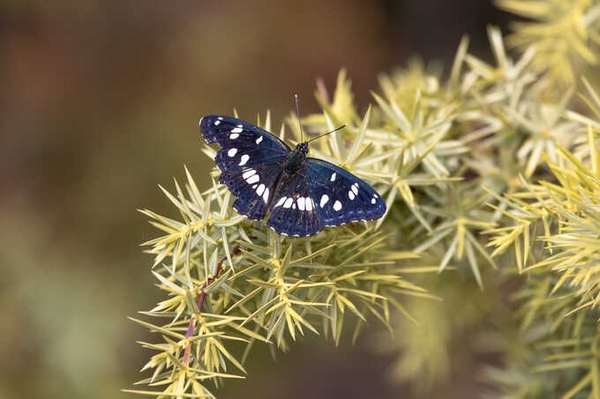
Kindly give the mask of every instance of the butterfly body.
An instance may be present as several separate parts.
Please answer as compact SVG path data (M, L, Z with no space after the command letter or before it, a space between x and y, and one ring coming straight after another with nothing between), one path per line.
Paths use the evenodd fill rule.
M303 165L304 167L304 162L308 153L308 142L303 142L298 144L294 150L290 152L283 165L284 170L289 174L293 174L297 172Z
M308 157L308 142L299 143L293 150L277 137L266 131L247 122L229 116L211 115L200 119L200 131L208 144L217 143L221 146L214 159L221 172L219 182L225 184L236 198L233 205L237 212L255 220L268 218L266 224L280 234L302 237L314 235L327 226L336 226L350 222L377 219L385 213L386 207L384 202L372 187L341 167L319 159Z

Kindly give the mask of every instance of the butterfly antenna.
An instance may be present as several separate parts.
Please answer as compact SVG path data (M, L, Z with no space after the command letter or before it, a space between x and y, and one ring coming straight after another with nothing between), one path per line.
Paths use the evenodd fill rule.
M302 126L301 121L299 106L299 98L297 94L294 95L295 99L295 103L297 115L298 123L300 131L301 137L301 143L303 140L303 130Z
M326 133L320 135L309 140L308 143L312 142L314 140L318 139L336 132L346 127L345 123L344 125L339 126L336 128Z
M295 101L297 116L299 127L301 134L301 141L304 141L302 140L303 134L303 130L301 122L299 106L299 98L297 94L294 95ZM317 139L328 135L338 131L344 128L346 125L344 124L328 132L313 138L307 141L307 143L309 143Z

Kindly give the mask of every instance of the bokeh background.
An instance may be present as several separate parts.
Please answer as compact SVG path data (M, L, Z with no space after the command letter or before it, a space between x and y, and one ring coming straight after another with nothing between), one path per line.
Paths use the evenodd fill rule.
M151 259L138 245L158 234L135 209L148 208L163 214L176 215L156 184L172 188L172 176L182 178L184 163L205 189L212 164L200 151L203 145L196 125L200 116L211 113L231 114L234 107L242 118L252 121L270 108L275 126L293 109L293 93L300 94L302 114L318 111L313 95L317 78L331 91L340 68L347 68L361 111L371 102L370 90L377 90L377 75L405 65L410 56L419 56L427 62L449 63L463 33L471 37L470 51L484 58L490 58L485 29L487 23L503 26L508 18L485 0L362 0L118 1L1 1L0 6L0 314L0 398L136 398L119 390L148 375L138 373L151 354L136 344L136 340L152 340L145 330L126 319L150 308L163 297L150 274ZM382 398L405 397L402 386L389 385L385 374L391 358L370 353L363 341L354 346L346 342L336 349L330 343L309 337L273 361L266 349L259 349L248 366L249 379L230 382L219 393L220 398ZM470 397L468 380L447 388L459 397Z

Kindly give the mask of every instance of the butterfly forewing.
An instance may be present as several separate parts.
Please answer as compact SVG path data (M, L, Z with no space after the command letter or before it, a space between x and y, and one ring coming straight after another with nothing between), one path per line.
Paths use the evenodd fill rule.
M269 164L280 164L291 150L285 143L275 136L260 128L244 121L235 118L224 116L211 115L201 118L200 123L200 129L204 138L208 144L218 143L221 148L215 158L215 162L221 171L228 171L241 170L251 166Z
M218 180L227 186L237 198L233 205L234 209L239 213L252 219L259 220L265 217L268 204L272 198L275 184L282 170L280 165L290 151L289 147L276 137L266 131L248 123L235 118L224 116L211 115L200 119L200 131L208 144L218 143L221 148L215 157L215 162L222 173Z
M315 208L320 220L327 226L334 226L351 222L376 219L382 217L386 210L385 203L375 190L369 185L354 175L338 166L322 160L308 157L305 162L307 171L307 182L310 192L315 204Z

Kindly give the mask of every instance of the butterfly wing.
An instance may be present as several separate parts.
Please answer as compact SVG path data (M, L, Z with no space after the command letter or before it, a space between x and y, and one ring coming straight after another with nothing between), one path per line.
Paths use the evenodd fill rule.
M314 235L323 229L324 225L317 214L313 200L306 179L306 168L302 168L291 176L284 171L279 179L273 201L269 210L270 214L267 225L278 233L290 236L302 237Z
M227 186L232 194L237 197L233 204L233 208L240 214L255 220L263 220L268 210L268 204L273 199L274 186L282 170L275 165L263 165L255 167L249 167L239 171L230 171L222 172L219 181Z
M285 157L291 150L283 141L265 130L247 122L232 117L215 115L209 115L200 120L200 128L202 135L208 144L218 143L221 148L214 160L221 171L241 170L251 166L270 164L280 164Z
M386 208L385 202L371 186L349 172L331 163L316 158L307 158L305 163L306 167L306 182L313 200L318 218L327 226L335 226L351 222L377 219L384 215Z
M209 115L201 119L199 124L202 135L208 144L217 143L221 148L215 156L215 163L222 172L219 181L227 186L233 195L237 197L233 205L237 212L252 219L259 220L264 218L274 193L274 186L282 172L281 164L290 151L289 147L277 137L258 127L233 117L214 115Z

